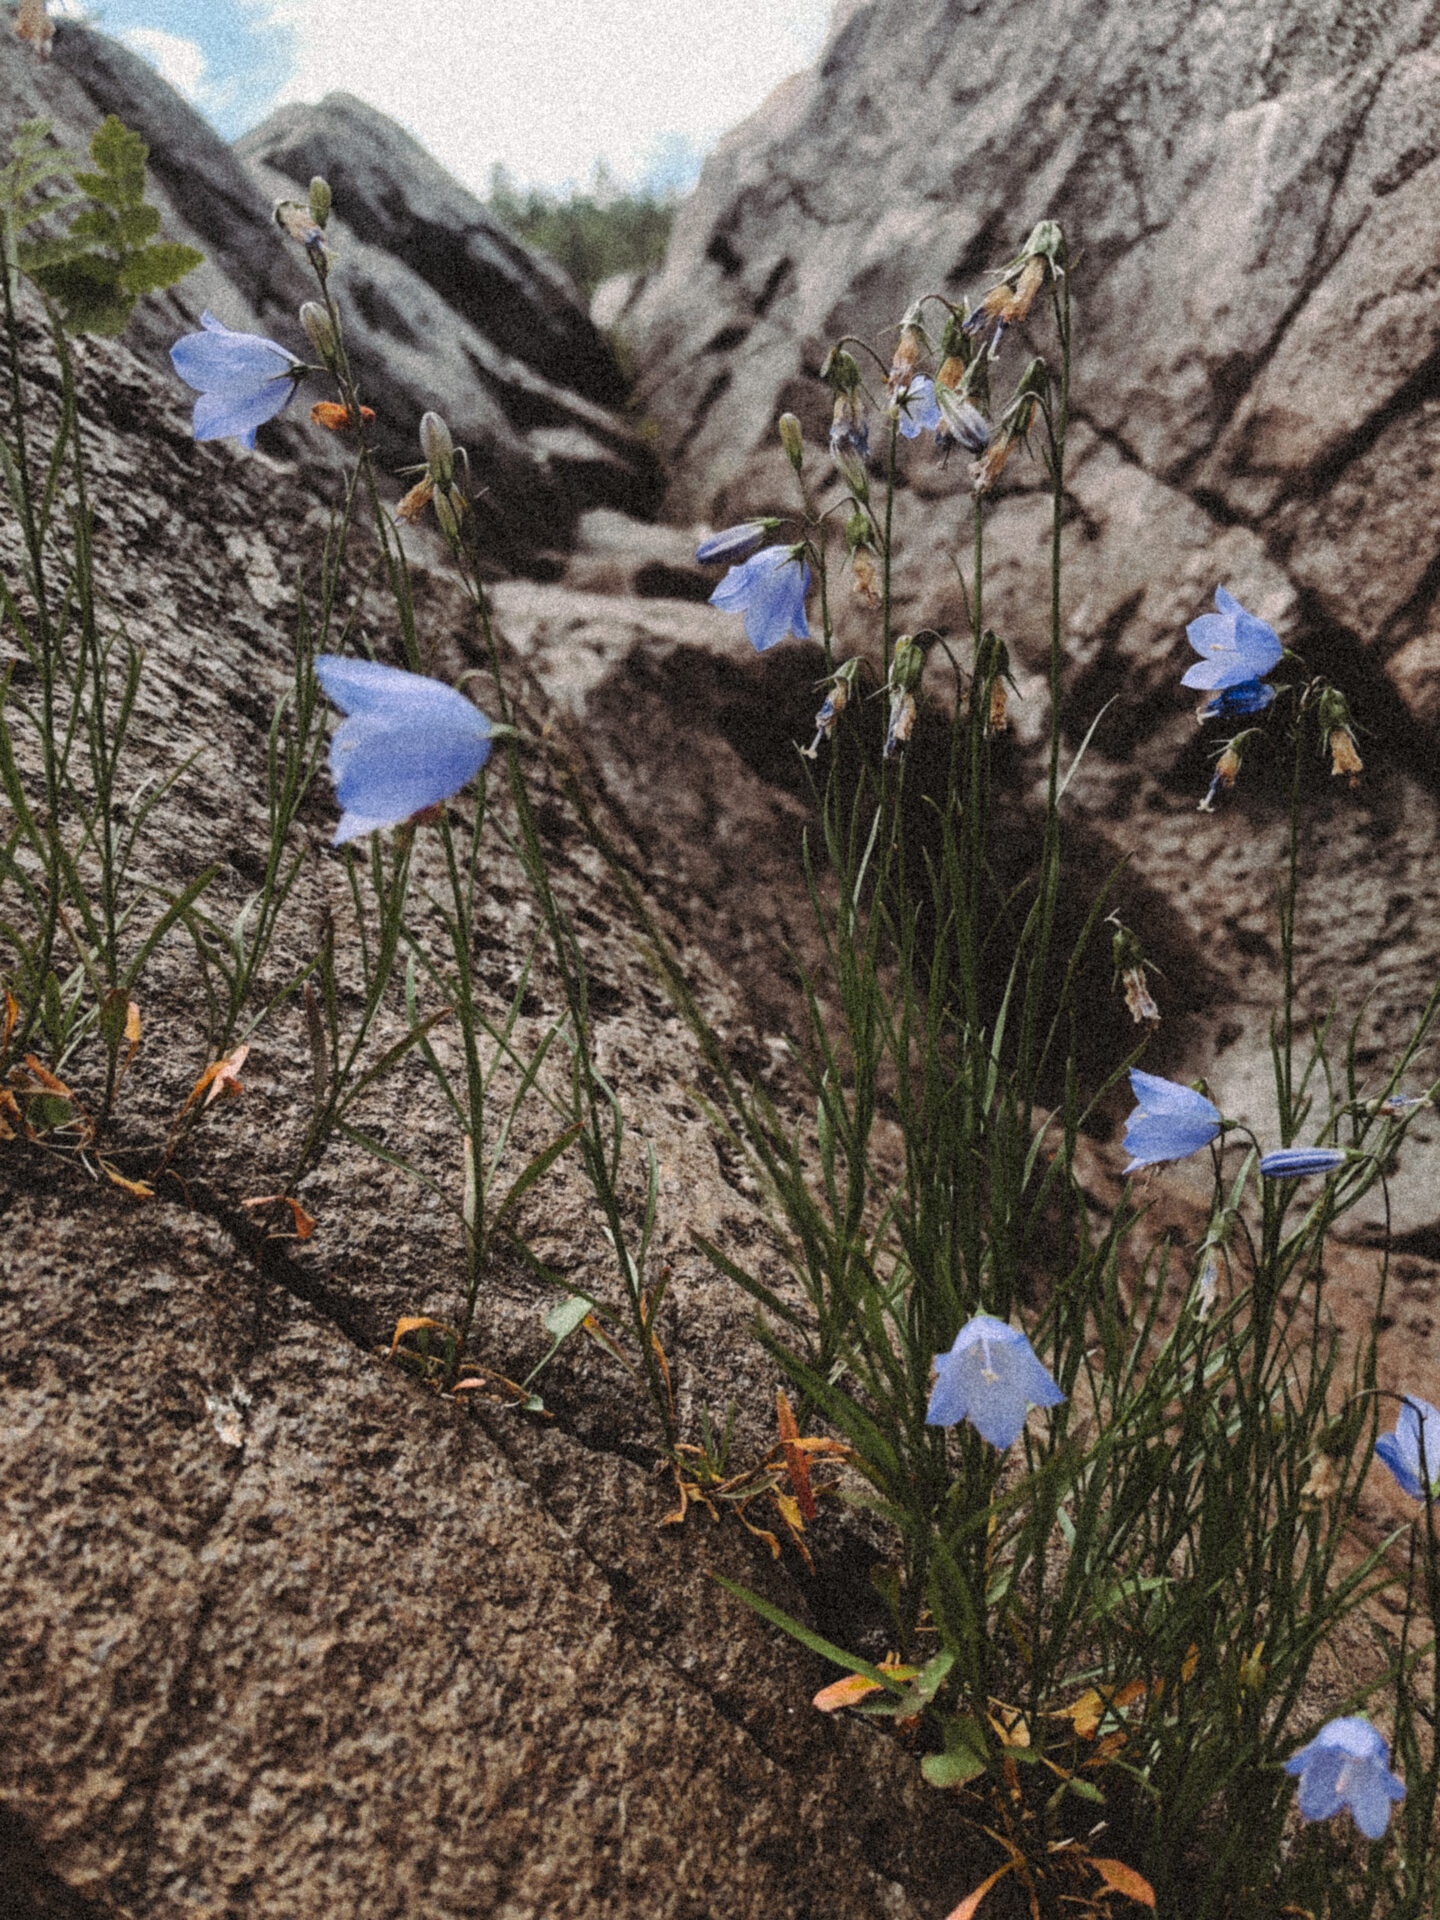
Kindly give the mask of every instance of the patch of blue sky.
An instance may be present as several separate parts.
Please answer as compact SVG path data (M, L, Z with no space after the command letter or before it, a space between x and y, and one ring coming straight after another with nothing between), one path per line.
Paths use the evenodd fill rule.
M193 0L92 0L92 5L66 7L146 60L228 140L236 138L269 114L295 67L294 29L273 18L270 0L208 0L201 6Z

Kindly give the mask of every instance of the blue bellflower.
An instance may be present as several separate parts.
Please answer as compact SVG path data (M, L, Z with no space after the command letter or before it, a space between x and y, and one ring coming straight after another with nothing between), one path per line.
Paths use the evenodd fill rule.
M1343 1165L1347 1157L1345 1152L1335 1149L1295 1147L1276 1151L1262 1157L1259 1164L1261 1174L1273 1179L1293 1179L1315 1174L1330 1174Z
M1327 1820L1348 1806L1361 1833L1373 1841L1382 1837L1388 1827L1391 1803L1405 1798L1405 1784L1389 1770L1389 1747L1381 1734L1365 1717L1352 1715L1327 1722L1314 1739L1285 1762L1285 1772L1301 1779L1296 1804L1305 1821Z
M369 661L324 655L316 657L315 672L327 696L348 716L330 740L330 768L343 813L333 840L337 845L405 821L425 809L451 798L475 776L491 752L492 732L489 720L461 693L439 681Z
M713 535L695 549L695 562L702 564L740 560L753 553L760 541L775 523L770 521L758 520L738 524Z
M1132 1156L1124 1171L1128 1174L1152 1164L1184 1158L1210 1144L1221 1130L1221 1115L1213 1103L1192 1088L1133 1068L1130 1073L1131 1086L1138 1104L1127 1121L1123 1144Z
M804 599L810 583L810 568L794 547L778 545L762 549L742 564L731 567L709 598L710 604L725 612L744 612L746 634L757 652L764 652L791 634L803 639L809 638Z
M192 429L196 441L235 436L246 449L254 450L257 426L279 415L292 396L304 369L286 349L266 338L225 328L207 309L200 317L204 331L183 336L170 350L171 363L182 380L200 393L193 410Z
M979 1313L960 1332L951 1350L935 1358L935 1379L925 1419L928 1425L951 1426L966 1418L987 1442L1004 1451L1021 1434L1028 1406L1050 1407L1066 1398L1033 1350L1024 1332L993 1316Z
M1224 587L1217 587L1215 597L1218 613L1202 615L1186 627L1190 645L1202 658L1183 675L1182 684L1215 695L1202 712L1201 719L1261 712L1274 699L1274 691L1261 681L1282 659L1282 645L1271 627L1247 611Z
M900 434L907 439L916 439L922 431L936 431L942 424L940 409L934 395L933 383L927 375L917 375L896 393L895 403L898 413L898 426Z
M1417 1396L1407 1395L1393 1433L1382 1434L1376 1443L1376 1454L1388 1468L1404 1492L1415 1499L1426 1497L1426 1475L1431 1497L1440 1496L1440 1410Z

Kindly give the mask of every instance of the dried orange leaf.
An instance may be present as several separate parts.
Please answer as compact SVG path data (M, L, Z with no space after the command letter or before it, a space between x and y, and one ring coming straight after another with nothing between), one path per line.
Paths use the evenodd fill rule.
M101 1159L100 1164L108 1179L115 1185L139 1199L147 1199L153 1197L154 1191L153 1187L142 1181L131 1180L123 1176L112 1166Z
M13 994L7 989L4 996L4 1005L3 1018L0 1018L0 1056L4 1055L7 1050L18 1019L19 1011L17 1002Z
M244 1090L237 1076L250 1050L249 1044L240 1044L228 1055L213 1062L204 1069L187 1098L182 1112L188 1111L201 1095L205 1095L204 1106L208 1108L213 1101L223 1093L228 1098L238 1098Z
M247 1208L262 1208L282 1203L290 1209L294 1220L296 1238L306 1240L315 1232L316 1220L309 1215L297 1200L287 1195L278 1194L245 1199L240 1204Z
M852 1673L822 1689L813 1697L812 1705L824 1713L831 1713L856 1703L870 1694L881 1690L880 1683L872 1680L862 1674Z
M449 1334L453 1331L447 1323L425 1316L407 1316L397 1320L391 1347L389 1351L393 1356L401 1339L410 1333L425 1329L433 1329Z
M74 1098L68 1086L47 1069L34 1055L29 1054L25 1055L25 1066L35 1083L22 1089L26 1091L45 1091L70 1100Z
M994 1702L995 1711L986 1715L1005 1746L1028 1748L1031 1744L1027 1720L1020 1709Z
M984 1897L1003 1876L1012 1870L1014 1862L1010 1860L990 1875L957 1907L947 1916L947 1920L972 1920Z
M798 1535L803 1533L804 1526L800 1508L796 1498L776 1488L773 1493L783 1518L792 1532Z
M787 1396L782 1388L777 1390L776 1400L778 1425L788 1473L804 1520L812 1521L816 1518L817 1510L804 1452L797 1445L799 1438L798 1428Z
M1092 1857L1089 1862L1111 1888L1139 1904L1147 1906L1153 1910L1156 1906L1156 1896L1150 1884L1137 1872L1120 1861Z

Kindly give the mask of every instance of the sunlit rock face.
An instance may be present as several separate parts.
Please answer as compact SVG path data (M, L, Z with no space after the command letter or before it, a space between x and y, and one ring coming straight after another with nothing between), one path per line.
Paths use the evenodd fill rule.
M794 503L793 484L774 431L781 410L799 414L821 479L829 398L816 377L828 345L847 332L871 338L887 360L903 310L919 294L976 298L1040 218L1061 219L1072 245L1076 336L1063 615L1069 755L1112 699L1068 799L1071 810L1131 864L1119 894L1143 877L1230 985L1176 1065L1208 1073L1236 1110L1266 1111L1266 1014L1277 962L1273 884L1284 846L1284 751L1253 753L1226 805L1197 816L1224 729L1198 730L1179 677L1193 659L1184 634L1223 583L1352 698L1366 769L1354 794L1307 755L1299 977L1306 1011L1367 1009L1360 1050L1370 1066L1425 1000L1440 960L1437 552L1433 479L1440 466L1440 233L1432 214L1440 178L1440 71L1430 7L1168 2L1136 9L1112 0L1020 0L1012 5L866 0L839 9L823 56L720 145L679 218L667 263L625 317L645 402L664 423L671 517L722 525ZM991 509L986 611L1022 667L1012 718L1038 775L1048 634L1048 502L1039 461L1011 460ZM970 550L969 463L903 450L897 516L898 625L964 632L951 555ZM1032 352L1054 358L1055 331L1040 304L995 371L1002 404ZM843 636L863 645L875 616L847 608ZM1434 1195L1415 1192L1410 1221L1436 1218ZM1167 1016L1185 996L1158 987Z
M443 412L490 487L483 524L488 548L510 568L553 573L583 511L602 506L645 517L659 502L659 464L622 411L627 390L614 356L564 275L513 236L392 121L346 95L281 111L232 149L148 64L106 36L61 21L50 66L25 61L9 35L0 86L14 103L5 123L42 113L67 145L82 149L102 115L114 111L148 141L153 188L169 233L200 248L207 263L162 300L145 303L128 336L139 352L168 373L168 345L208 307L231 327L260 332L310 359L295 311L317 289L296 245L283 237L271 218L277 199L305 198L312 174L331 177L337 212L326 234L334 256L331 284L346 313L346 343L362 397L377 410L374 439L388 468L414 461L418 419L430 407ZM335 457L298 407L293 418L265 431L268 444L313 465Z

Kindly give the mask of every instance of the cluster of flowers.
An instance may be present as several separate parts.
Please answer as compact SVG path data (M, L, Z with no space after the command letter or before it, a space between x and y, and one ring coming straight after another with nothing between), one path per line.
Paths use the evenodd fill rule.
M368 661L325 655L315 661L320 685L346 717L331 739L330 764L341 812L336 844L410 821L455 796L484 766L498 730L458 690L431 678ZM1055 263L1056 247L1042 227L974 313L952 314L935 378L917 371L927 343L915 314L907 316L886 385L897 432L909 440L931 431L944 453L959 444L977 457L975 484L983 492L1032 421L1039 389L1018 392L995 434L971 400L1007 326L1022 320ZM979 1312L936 1361L926 1423L946 1428L967 1420L988 1444L1007 1450L1022 1433L1029 1409L1054 1407L1066 1398L1021 1329ZM196 440L231 436L253 449L257 427L280 413L311 368L270 339L230 330L207 312L200 332L184 336L171 351L176 372L198 393L192 424ZM752 647L762 653L788 637L809 638L805 602L811 581L807 542L762 544L781 522L767 518L742 522L700 544L697 561L733 563L710 599L719 610L742 614ZM1285 1764L1300 1780L1298 1807L1307 1820L1326 1819L1348 1806L1365 1835L1378 1839L1405 1787L1388 1768L1388 1746L1368 1720L1348 1716L1330 1722ZM1182 683L1207 694L1201 720L1259 714L1276 698L1267 678L1284 654L1275 632L1220 587L1215 612L1192 621L1186 633L1199 658ZM1127 1174L1197 1153L1220 1137L1227 1124L1209 1098L1197 1089L1136 1070L1130 1076L1137 1105L1126 1126ZM829 449L857 508L847 532L858 592L874 589L872 522L866 517L868 433L855 361L839 351L826 362L836 397ZM1376 1451L1410 1497L1440 1497L1440 1409L1407 1395L1394 1433L1382 1436ZM465 504L454 485L454 449L444 421L428 413L420 428L426 475L402 503L402 517L413 518L433 496L448 503L448 530ZM1260 1157L1259 1174L1270 1181L1334 1175L1350 1157L1339 1148L1287 1147ZM923 655L904 640L895 650L889 752L909 735ZM829 682L811 754L830 736L851 695L859 659L845 662ZM1336 773L1360 769L1342 697L1323 714ZM306 303L301 320L327 367L333 370L333 322L318 303ZM1204 807L1235 780L1245 735L1222 752ZM349 407L320 402L312 417L338 430L359 425ZM1127 992L1137 1006L1152 1010L1138 959L1129 957ZM781 439L798 472L802 457L799 422L785 416ZM969 336L993 322L988 348L976 353ZM312 247L320 230L309 226L299 237Z

